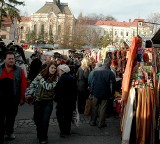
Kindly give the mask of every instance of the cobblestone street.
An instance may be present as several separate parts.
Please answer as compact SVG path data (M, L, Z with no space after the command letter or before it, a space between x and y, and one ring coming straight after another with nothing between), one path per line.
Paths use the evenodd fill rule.
M89 125L89 121L90 117L88 116L80 115L80 117L79 126L77 127L74 125L72 125L71 136L68 137L63 139L59 137L59 130L57 120L55 114L55 108L54 110L51 117L48 135L48 143L51 144L91 144L89 143L98 144L119 144L121 143L120 132L119 121L119 117L111 117L106 119L107 127L100 129L98 127ZM36 128L34 124L33 117L33 107L26 104L24 106L20 107L19 108L19 113L16 120L15 127L15 131L16 139L13 141L5 141L5 143L3 144L38 144L38 140L36 138Z

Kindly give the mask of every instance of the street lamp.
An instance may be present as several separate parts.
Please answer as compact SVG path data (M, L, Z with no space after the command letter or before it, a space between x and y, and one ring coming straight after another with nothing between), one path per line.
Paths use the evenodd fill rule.
M138 21L137 24L137 37L139 34L139 26L142 26L142 21Z
M22 31L24 27L22 25L20 28L20 38L21 36L20 43L22 40Z

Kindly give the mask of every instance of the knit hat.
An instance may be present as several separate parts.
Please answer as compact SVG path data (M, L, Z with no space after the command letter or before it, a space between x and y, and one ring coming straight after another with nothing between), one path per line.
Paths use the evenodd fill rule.
M57 67L66 73L70 72L70 67L69 69L68 65L64 64L60 65Z

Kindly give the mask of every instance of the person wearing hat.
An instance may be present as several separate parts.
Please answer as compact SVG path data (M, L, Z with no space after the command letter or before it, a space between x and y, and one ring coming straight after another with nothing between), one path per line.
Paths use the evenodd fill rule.
M66 135L70 135L71 125L73 111L76 109L77 89L77 85L76 80L70 73L70 69L68 65L64 64L58 66L58 71L59 79L55 87L55 99L54 99L57 103L57 108L56 112L57 118L59 124L60 134L61 137L65 137Z
M29 81L33 81L34 79L39 73L41 69L42 64L41 60L37 58L37 55L33 53L30 57L32 60L29 71L28 75L28 79Z

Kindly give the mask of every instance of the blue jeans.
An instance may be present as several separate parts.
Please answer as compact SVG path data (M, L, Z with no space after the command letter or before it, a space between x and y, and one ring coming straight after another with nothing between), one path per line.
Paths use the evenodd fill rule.
M41 101L35 101L34 106L34 119L37 129L37 136L39 139L40 140L46 140L47 138L49 124L50 118L53 108L53 100L45 100Z

